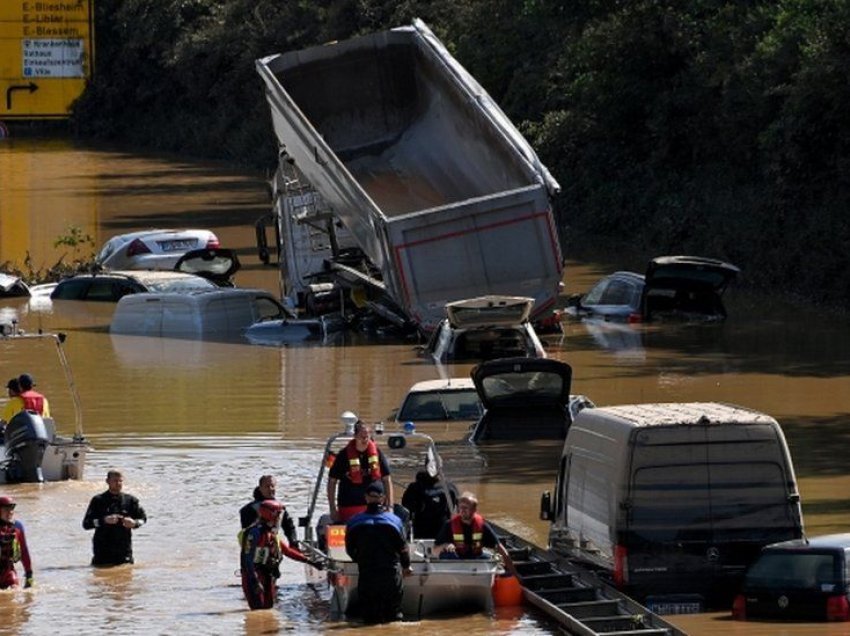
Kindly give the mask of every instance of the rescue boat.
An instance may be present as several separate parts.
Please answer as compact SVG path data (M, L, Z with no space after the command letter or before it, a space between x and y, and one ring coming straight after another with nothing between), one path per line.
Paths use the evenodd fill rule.
M70 391L75 413L75 426L72 436L58 435L55 421L28 410L19 412L7 422L0 446L0 483L33 483L79 479L83 479L86 456L91 447L83 435L80 403L69 364L63 347L65 333L46 333L28 334L18 329L16 323L0 325L0 346L17 346L38 341L52 341L55 345L59 360Z
M493 607L493 587L495 577L503 573L504 568L497 554L486 552L486 558L441 560L432 554L433 538L415 538L407 512L397 503L393 510L405 523L411 560L412 575L405 577L402 609L405 619L414 620L440 613L489 612ZM331 588L331 612L333 619L353 615L357 612L358 569L345 550L345 524L331 524L329 514L320 515L314 527L319 497L324 494L327 474L335 456L353 436L357 416L347 411L343 416L344 431L330 437L326 444L307 514L298 521L304 529L305 542L301 546L314 556L327 559L326 584ZM416 470L425 469L432 475L436 475L445 490L446 501L451 501L441 459L433 440L430 436L417 432L409 422L403 430L384 436L381 424L374 426L374 439L390 464L398 501L404 484L396 483L399 477L413 479Z

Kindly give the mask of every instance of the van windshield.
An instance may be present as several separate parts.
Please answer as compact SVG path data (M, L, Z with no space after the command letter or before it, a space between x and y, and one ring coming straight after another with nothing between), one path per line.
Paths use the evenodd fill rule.
M680 465L644 466L635 471L631 487L629 529L639 537L649 541L677 541L704 540L710 536L714 541L744 538L749 541L767 541L779 531L786 533L793 520L785 486L785 479L779 465L770 462L734 463L696 461Z

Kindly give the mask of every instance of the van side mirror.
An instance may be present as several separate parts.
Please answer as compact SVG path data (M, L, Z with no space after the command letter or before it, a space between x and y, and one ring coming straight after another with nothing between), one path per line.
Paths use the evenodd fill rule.
M553 517L551 506L551 493L548 491L544 491L541 496L540 505L540 520L551 521Z

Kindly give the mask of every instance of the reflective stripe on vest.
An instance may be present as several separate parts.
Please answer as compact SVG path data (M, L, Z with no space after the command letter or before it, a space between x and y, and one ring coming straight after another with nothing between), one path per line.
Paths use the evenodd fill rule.
M471 525L472 534L471 532L472 543L468 545L464 540L463 523L459 514L453 516L451 520L452 539L457 553L460 557L479 557L482 553L482 547L484 524L484 520L482 516L476 513L473 517Z
M346 447L346 454L349 462L348 475L351 482L358 485L363 483L363 472L361 468L360 457L360 451L357 450L355 440L351 440ZM370 481L377 481L381 479L381 474L379 456L377 447L374 442L370 440L367 444L365 451L367 456Z

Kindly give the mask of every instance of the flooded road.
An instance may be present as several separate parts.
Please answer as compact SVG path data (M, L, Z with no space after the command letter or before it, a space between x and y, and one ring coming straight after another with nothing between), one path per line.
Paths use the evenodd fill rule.
M110 633L125 628L158 634L309 633L346 630L345 624L329 622L327 596L307 586L301 564L285 562L280 603L274 610L249 613L236 577L238 508L248 500L260 473L278 474L284 499L294 516L304 514L325 438L338 430L338 414L349 409L369 421L387 420L413 382L439 377L437 367L417 357L416 342L375 343L352 337L334 346L269 347L109 335L107 329L114 306L89 303L44 303L8 300L0 302L0 321L17 318L25 329L65 330L69 335L66 347L82 402L85 433L96 449L90 456L84 481L2 487L18 499L17 517L26 524L35 567L36 589L0 593L0 634L46 634L64 624L81 633ZM788 439L800 484L807 532L811 535L850 530L850 321L767 298L749 297L733 289L727 301L730 318L724 326L636 327L569 323L564 334L545 338L549 355L573 365L573 393L586 394L599 405L651 401L725 401L763 410L779 420ZM269 210L267 188L262 176L202 163L72 147L67 142L0 141L0 263L30 257L35 267L48 267L71 249L53 244L73 226L92 236L96 248L114 234L152 227L204 227L216 231L223 246L237 249L244 265L236 284L278 291L277 272L258 263L254 246L254 221ZM474 488L488 517L539 544L546 544L546 525L537 518L540 491L552 487L560 448L555 444L530 444L520 447L491 446L479 450L487 466L472 462L450 475L460 488ZM91 537L80 525L88 499L105 488L105 471L113 465L125 469L125 489L139 497L151 521L135 535L136 566L101 571L89 567ZM48 348L0 345L0 379L31 371L65 432L73 423L73 410L54 352ZM382 634L404 633L422 627L435 634L552 634L555 628L530 610L510 608L495 615L443 619L381 627ZM725 613L680 617L674 621L692 634L845 634L845 625L786 625L735 623ZM589 260L568 263L567 291L580 293L619 264ZM463 430L439 428L449 453L463 453ZM473 365L459 364L444 368L449 375L467 375Z

